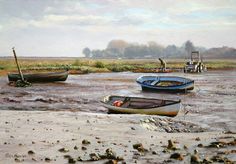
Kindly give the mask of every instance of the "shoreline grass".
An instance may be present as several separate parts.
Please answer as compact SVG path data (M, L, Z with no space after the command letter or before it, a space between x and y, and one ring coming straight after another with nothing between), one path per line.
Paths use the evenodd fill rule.
M81 58L77 59L72 58L72 59L60 59L55 58L48 60L45 58L38 58L34 60L25 58L23 59L19 58L19 62L21 67L23 71L28 70L34 70L38 71L43 70L63 70L69 68L71 74L77 74L107 72L122 72L126 71L139 72L153 72L160 67L160 62L156 59L136 59L130 60L126 59L122 60L108 59L99 59L101 60ZM236 59L230 60L220 60L218 59L212 60L213 59L204 62L208 70L229 69L236 69ZM7 72L16 71L16 67L15 62L13 58L3 59L0 58L0 71L2 75L7 74ZM180 70L184 67L186 60L184 59L170 59L166 61L168 68L176 70Z

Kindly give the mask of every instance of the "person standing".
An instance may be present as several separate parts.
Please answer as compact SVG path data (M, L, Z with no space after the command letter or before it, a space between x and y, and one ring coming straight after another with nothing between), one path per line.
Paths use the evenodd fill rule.
M166 71L166 62L160 58L159 57L159 61L161 62L161 69L163 72Z

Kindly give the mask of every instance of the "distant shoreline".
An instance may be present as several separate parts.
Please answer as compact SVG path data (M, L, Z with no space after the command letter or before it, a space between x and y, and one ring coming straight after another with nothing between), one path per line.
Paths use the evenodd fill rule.
M132 72L149 73L158 73L158 69L161 67L160 62L156 59L96 59L84 58L64 57L66 58L58 57L19 57L19 62L22 70L27 71L37 71L37 72L42 70L51 71L69 69L71 74L85 74L90 73L113 72L124 72L128 71ZM236 70L236 59L206 59L202 61L207 67L208 70ZM5 75L9 72L16 71L16 66L13 57L0 57L0 75ZM188 59L165 59L167 64L167 68L173 72L182 72L185 64Z

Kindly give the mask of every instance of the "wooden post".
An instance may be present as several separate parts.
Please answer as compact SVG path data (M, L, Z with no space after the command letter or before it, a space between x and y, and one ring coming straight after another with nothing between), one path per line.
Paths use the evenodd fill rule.
M17 57L13 46L12 50L13 48L13 52L15 60L18 70L21 80L24 81L24 78L19 65L18 62Z

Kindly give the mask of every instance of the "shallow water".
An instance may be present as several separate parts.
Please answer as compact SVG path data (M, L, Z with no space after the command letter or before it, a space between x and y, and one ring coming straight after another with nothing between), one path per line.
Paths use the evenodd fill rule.
M103 96L111 94L118 95L150 97L172 99L182 99L182 109L176 118L180 120L185 120L202 125L204 127L215 129L236 131L236 71L211 71L206 73L198 74L168 73L168 74L136 73L127 72L119 73L95 73L84 75L70 75L66 82L35 84L31 87L25 88L17 88L8 86L7 77L0 77L0 110L51 110L55 111L62 110L68 110L82 112L91 112L106 113L108 110L101 106L99 102ZM192 92L178 94L172 93L143 92L140 87L135 81L140 75L147 75L180 76L190 78L195 80L195 88ZM186 115L183 114L189 111Z

